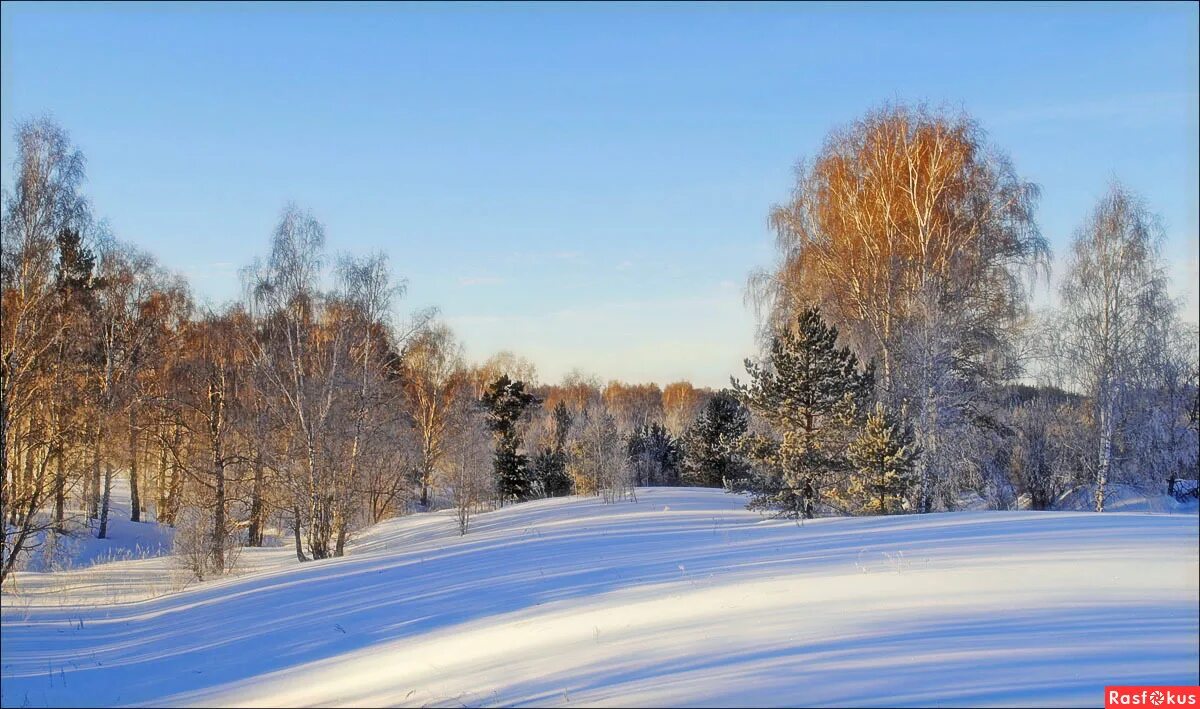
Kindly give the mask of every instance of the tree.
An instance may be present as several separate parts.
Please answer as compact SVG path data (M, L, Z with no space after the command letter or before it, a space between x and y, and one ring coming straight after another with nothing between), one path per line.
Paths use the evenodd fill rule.
M1175 303L1166 303L1153 309L1160 316L1147 323L1149 345L1138 360L1129 394L1128 441L1123 447L1122 455L1129 463L1123 480L1150 492L1164 485L1168 493L1173 495L1175 479L1197 479L1200 445L1193 415L1200 375L1200 351L1197 347L1200 336L1194 326L1185 326L1178 317Z
M656 384L646 384L632 385L613 380L605 388L602 393L602 399L605 407L614 417L620 430L629 431L645 424L662 421L662 393Z
M535 388L537 384L537 369L533 362L523 357L518 356L509 351L501 351L486 360L476 371L480 397L484 389L502 375L506 375L512 380L518 380L524 382L527 388Z
M550 436L550 443L540 447L533 461L533 467L535 483L535 492L546 497L564 496L571 493L572 479L567 473L567 446L573 418L563 401L559 401L554 407L551 416L553 427Z
M62 430L39 423L52 416L56 397L51 363L66 323L56 305L60 295L54 276L56 237L69 230L86 230L90 224L90 210L80 190L84 177L84 155L72 146L66 132L46 118L19 124L14 135L17 151L14 161L15 183L11 192L5 189L1 233L3 244L0 256L0 421L0 520L3 525L3 543L0 547L0 583L10 574L27 545L50 523L38 514L45 501L48 464L53 452L60 449Z
M520 424L530 408L539 403L534 395L526 391L524 382L511 380L504 373L489 386L480 400L487 413L486 418L487 428L493 432L495 440L494 475L497 495L501 505L507 500L519 501L529 499L532 493L532 483L527 456L520 452L522 442Z
M95 274L95 253L84 244L82 233L76 228L66 227L56 236L57 258L54 277L58 298L56 309L59 329L55 345L53 382L58 395L54 405L55 434L57 441L54 452L56 466L54 480L54 527L57 533L66 532L67 462L69 440L82 438L78 429L80 405L71 401L80 402L84 395L83 379L79 374L86 364L86 321L95 311L94 291L98 284Z
M1015 435L1013 464L1021 490L1029 496L1030 509L1047 510L1052 508L1056 500L1066 491L1071 480L1069 449L1063 440L1063 428L1070 425L1073 414L1066 405L1055 406L1046 400L1037 398L1018 405L1012 415L1012 425Z
M563 376L562 380L555 391L550 392L544 399L546 407L554 407L558 401L563 401L574 415L579 415L589 408L601 406L602 402L599 379L578 369L574 369Z
M770 212L779 254L777 268L756 274L750 282L764 311L763 328L769 335L816 301L862 359L880 363L879 395L895 409L907 402L924 453L918 463L921 510L931 510L937 498L947 501L955 489L950 475L957 453L954 444L976 433L992 405L988 391L1017 374L1013 345L1024 323L1028 297L1026 276L1045 264L1048 251L1033 219L1039 189L1018 178L1008 158L987 145L984 132L972 118L899 105L882 107L849 126L832 132L814 161L799 164L792 198Z
M751 479L750 490L756 494L752 506L779 509L787 516L813 517L823 488L846 469L844 451L847 427L871 396L874 378L873 367L860 368L856 356L846 347L837 347L838 330L824 322L818 307L813 306L801 312L794 326L778 333L772 340L770 352L763 365L745 360L751 383L744 385L733 379L734 391L741 401L770 424L774 435L756 439L750 447L751 456L766 474Z
M402 381L407 413L420 438L420 459L417 472L421 506L428 508L430 501L429 495L442 457L450 423L455 415L453 408L460 393L466 390L469 382L462 360L461 347L455 342L453 334L447 326L435 324L423 329L406 346L401 356L403 367Z
M1060 288L1063 309L1057 327L1059 334L1056 356L1062 359L1072 383L1089 398L1096 511L1103 511L1108 487L1114 472L1120 467L1119 453L1135 433L1131 425L1131 396L1141 365L1159 344L1154 337L1164 319L1173 316L1173 307L1165 292L1165 279L1157 252L1162 229L1139 197L1117 182L1112 184L1087 221L1075 232L1068 267Z
M733 394L723 390L712 397L682 437L681 477L684 484L705 487L722 487L728 484L739 484L746 476L749 470L741 455L741 442L749 427L749 413Z
M857 474L854 487L861 492L864 499L864 510L870 513L887 514L899 511L906 495L915 483L914 466L920 452L915 444L911 426L888 414L881 402L877 402L874 411L868 416L862 433L850 443L847 455Z
M639 425L629 436L627 446L629 461L633 474L634 486L676 485L679 483L679 464L681 455L678 441L668 433L667 429L659 422Z
M338 268L340 287L337 298L342 317L353 331L349 342L351 360L354 364L352 392L348 398L349 431L344 432L347 465L335 479L333 522L335 539L334 556L342 556L355 512L354 492L362 486L364 458L383 455L382 446L375 445L384 441L384 427L391 422L383 419L387 395L384 382L387 363L391 350L386 322L393 298L403 293L403 285L393 285L386 256L380 253L365 258L343 257Z
M580 424L575 428L569 450L568 471L573 481L576 494L594 495L602 494L605 502L610 503L634 494L628 476L625 455L615 419L604 410L586 410L581 416Z
M251 327L246 313L232 310L225 313L210 312L188 326L185 338L186 361L177 371L177 403L183 412L180 421L191 437L204 443L188 452L173 450L178 468L196 484L197 492L189 499L195 511L185 516L190 533L208 535L207 545L195 539L188 540L192 570L200 576L223 573L228 567L228 554L235 525L229 517L229 470L250 460L242 448L244 439L236 435L236 425L242 412L241 379L249 373L248 365L252 354L244 348L247 338L238 330ZM207 521L197 518L197 514L207 515Z
M472 517L479 507L495 495L495 477L488 474L489 442L489 428L481 417L475 416L469 407L459 407L459 417L448 440L446 450L446 482L449 494L454 503L460 536L469 532Z
M695 388L690 382L681 381L666 385L662 391L662 402L663 422L670 434L678 438L682 435L688 426L694 419L705 400L705 393Z
M266 263L253 265L248 274L251 285L253 311L261 318L260 331L255 340L254 363L270 392L269 401L277 417L285 423L286 441L280 463L287 473L282 477L289 486L298 559L306 560L300 544L302 526L306 531L305 539L311 558L322 559L334 554L334 534L338 477L342 461L336 459L337 439L344 409L345 373L350 357L351 324L338 302L320 289L320 271L324 256L325 230L312 214L288 204L273 235L270 255Z

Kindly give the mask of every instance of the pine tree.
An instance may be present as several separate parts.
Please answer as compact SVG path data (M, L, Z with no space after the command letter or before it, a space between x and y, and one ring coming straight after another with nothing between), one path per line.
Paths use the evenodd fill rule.
M836 474L847 471L844 449L848 428L873 389L874 375L872 365L862 369L848 347L837 348L838 331L824 321L815 305L799 315L795 327L776 334L764 367L746 359L746 367L751 379L749 386L733 380L734 389L739 399L771 425L774 436L749 436L745 450L760 470L748 481L752 508L775 509L783 516L813 518L823 488Z
M58 298L57 305L58 333L55 339L53 365L54 388L58 395L53 407L55 443L53 447L55 470L53 486L54 494L54 527L56 532L65 532L65 508L67 489L66 441L68 434L70 409L68 392L74 390L78 377L71 374L86 366L87 340L81 335L95 306L95 290L104 284L95 275L95 253L85 246L80 230L68 227L56 234L58 257L55 267L54 283Z
M519 501L529 499L533 493L531 473L527 456L519 452L521 444L520 422L527 410L539 402L534 395L526 391L523 382L510 380L507 375L502 375L489 386L480 400L487 411L486 423L495 436L495 453L493 466L497 493L502 505L505 500Z
M737 486L749 471L741 455L741 442L749 427L749 412L733 395L723 390L709 400L682 438L682 480L684 484L705 487L722 487L727 484Z
M882 515L900 511L905 496L916 482L915 463L919 455L911 426L888 414L881 403L877 403L875 409L867 418L863 432L849 445L848 456L856 471L854 488L865 496L864 510Z

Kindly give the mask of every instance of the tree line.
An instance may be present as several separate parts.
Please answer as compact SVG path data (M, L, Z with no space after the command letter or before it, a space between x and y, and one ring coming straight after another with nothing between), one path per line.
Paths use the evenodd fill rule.
M383 255L329 257L323 225L294 204L285 208L261 258L242 269L242 297L218 308L198 306L185 282L139 250L112 237L83 194L84 159L62 128L43 118L17 126L13 185L4 191L0 403L4 578L28 555L67 534L106 536L115 476L129 482L132 518L177 526L177 543L196 575L222 574L241 546L262 546L270 535L285 536L300 561L341 556L355 531L397 514L453 506L463 535L478 510L539 497L594 493L608 502L634 498L641 485L699 485L749 493L752 507L793 517L954 509L973 497L995 508L1048 508L1083 485L1101 512L1113 484L1156 490L1197 476L1197 340L1169 296L1159 249L1163 231L1143 200L1115 182L1075 233L1055 310L1033 312L1030 289L1049 272L1049 249L1034 220L1038 194L969 117L907 106L885 106L830 134L818 156L799 165L791 199L771 210L779 261L749 281L760 314L762 349L727 389L607 383L574 371L557 384L539 384L534 364L506 352L471 365L453 332L430 311L396 317L404 287Z
M113 237L83 194L85 159L61 127L44 118L17 126L13 184L4 192L0 374L3 485L0 494L4 533L0 572L6 579L31 552L52 548L64 534L108 535L114 483L128 481L131 522L152 521L177 527L176 545L197 576L222 573L242 546L262 546L272 534L286 539L300 561L341 556L354 532L386 518L418 510L454 505L464 534L475 511L512 501L577 492L625 498L637 484L675 484L676 437L706 393L684 382L666 386L599 383L575 374L559 385L537 386L533 364L505 352L472 366L452 331L429 311L397 319L397 302L405 293L383 254L329 257L324 226L308 210L286 206L261 258L241 269L242 297L220 307L199 306L183 279L167 271L150 255Z

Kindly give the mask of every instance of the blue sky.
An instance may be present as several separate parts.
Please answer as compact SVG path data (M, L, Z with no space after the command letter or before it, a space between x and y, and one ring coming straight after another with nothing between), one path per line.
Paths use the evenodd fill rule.
M928 101L967 109L1012 158L1020 175L1043 187L1039 223L1058 254L1114 175L1144 194L1165 222L1174 286L1190 320L1197 320L1198 68L1197 5L430 5L5 5L2 11L0 114L4 185L11 185L12 124L48 112L67 128L89 159L88 194L118 236L153 251L167 266L185 273L200 296L219 302L237 294L237 269L265 251L271 228L288 199L310 208L326 224L332 251L385 251L410 286L400 312L436 304L477 360L503 348L533 359L546 382L577 366L604 378L723 385L753 350L754 317L742 300L746 275L774 259L767 210L789 194L795 160L818 150L826 132L885 100Z

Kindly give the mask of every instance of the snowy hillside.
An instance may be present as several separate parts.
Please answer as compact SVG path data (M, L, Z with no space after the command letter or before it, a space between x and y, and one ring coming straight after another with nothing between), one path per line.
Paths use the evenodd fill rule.
M765 520L742 509L741 499L711 490L655 488L639 491L639 503L602 504L598 499L568 498L527 503L480 516L472 534L460 539L448 514L420 515L385 523L362 536L347 558L298 565L285 548L247 551L244 575L179 591L165 587L172 569L169 557L123 561L74 572L68 585L56 574L21 574L22 597L3 597L2 703L6 706L149 704L248 705L862 705L1099 704L1105 684L1197 684L1200 564L1197 515L983 512L789 522ZM128 578L130 594L165 595L132 603L105 597L105 585Z
M113 480L107 535L105 539L96 539L94 526L85 526L85 511L79 498L75 497L68 498L66 529L70 532L48 540L45 532L39 532L32 547L36 550L25 559L24 568L31 571L61 571L82 568L119 560L143 559L171 554L174 531L171 527L154 523L153 508L143 516L143 522L135 523L130 521L131 503L129 478L125 475L117 475Z

